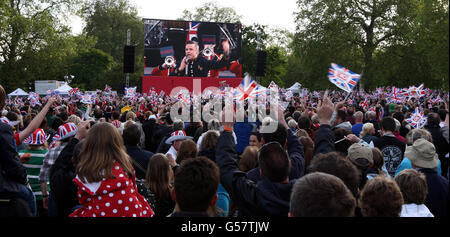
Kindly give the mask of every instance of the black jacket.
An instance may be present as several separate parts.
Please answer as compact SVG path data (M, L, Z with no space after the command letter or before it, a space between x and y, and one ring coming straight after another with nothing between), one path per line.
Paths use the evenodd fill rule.
M138 147L139 146L126 145L127 154L133 159L132 165L135 170L136 174L136 179L145 179L146 175L146 171L151 157L153 156L153 153L149 151L144 150ZM135 164L138 163L139 165Z
M300 141L298 137L294 135L292 131L288 129L287 145L289 157L291 160L291 165L292 165L289 177L290 180L301 178L305 173L305 167L304 150L303 145ZM247 173L247 177L252 181L257 182L261 180L259 168L258 166Z
M221 183L230 195L231 198L238 208L240 216L281 216L286 217L289 211L290 193L295 180L291 180L288 184L282 184L270 182L266 177L256 183L248 179L245 173L239 170L236 160L238 156L235 149L234 138L230 132L225 132L218 138L216 149L216 161L220 169L221 179Z
M27 184L27 173L24 166L20 162L18 154L16 148L14 136L10 125L0 122L0 172L2 172L2 177L9 180L14 181L21 184ZM4 180L0 180L0 193L2 190Z
M406 147L405 143L399 140L393 135L383 135L383 136L373 141L375 147L379 148L383 155L385 163L386 168L388 172L391 177L395 176L396 169L403 159Z
M321 125L317 133L315 142L314 151L314 155L316 155L322 153L327 153L335 151L334 140L335 140L334 135L334 133L330 125Z
M440 175L435 171L431 169L426 168L422 168L417 170L425 175L427 182L428 188L428 192L427 197L425 201L425 205L429 208L430 212L436 217L449 217L449 204L450 200L449 195L449 181Z
M77 196L77 187L73 180L77 174L75 172L76 164L72 162L73 152L76 145L78 144L79 140L73 137L71 140L61 152L53 165L50 170L50 189L54 198L56 203L56 207L57 217L66 217L70 214L73 207L79 204Z
M148 120L145 120L142 125L143 133L144 131L145 137L144 148L149 151L153 150L152 149L152 142L154 133L156 129L156 120L152 119Z

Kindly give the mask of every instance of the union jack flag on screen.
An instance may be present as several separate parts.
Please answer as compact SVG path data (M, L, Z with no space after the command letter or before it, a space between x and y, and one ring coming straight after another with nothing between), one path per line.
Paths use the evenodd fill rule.
M416 107L415 111L412 113L410 117L406 119L406 123L407 121L412 127L417 128L421 128L425 125L427 121L427 117L423 114L425 113L417 107Z
M198 27L199 29L200 22L189 22L189 33L188 31L186 42L190 40L195 37L198 38L197 33Z
M255 98L257 94L260 94L263 90L259 87L258 83L249 76L247 75L241 82L239 86L236 89L234 93L234 99L239 102L239 101L243 101L249 98Z
M329 80L339 88L347 92L351 92L356 85L359 79L360 79L360 75L353 72L346 68L334 63L331 63L331 66L328 73Z

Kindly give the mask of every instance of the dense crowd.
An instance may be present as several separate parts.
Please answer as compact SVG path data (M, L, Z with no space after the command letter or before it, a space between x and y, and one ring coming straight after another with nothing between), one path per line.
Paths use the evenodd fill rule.
M181 217L202 216L233 217L237 216L344 217L447 217L449 208L449 136L448 93L430 90L423 96L412 97L401 102L388 100L391 90L361 91L351 93L303 90L291 97L281 96L285 104L278 108L275 131L269 133L262 131L268 119L252 120L246 112L244 121L224 120L224 113L209 121L191 122L172 118L170 110L178 100L161 94L139 96L132 99L100 92L93 103L84 103L74 97L47 96L39 99L39 103L31 103L27 99L7 98L4 90L0 85L0 107L1 113L0 134L0 216L81 217L123 216L128 217ZM423 127L407 122L416 109L420 107L426 120ZM200 101L203 107L215 95L209 95ZM443 100L433 101L438 96Z

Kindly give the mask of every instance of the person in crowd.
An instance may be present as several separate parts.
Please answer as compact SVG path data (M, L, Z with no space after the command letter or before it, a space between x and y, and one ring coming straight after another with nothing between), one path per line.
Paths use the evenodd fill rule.
M252 132L250 135L249 142L249 146L255 146L259 148L260 148L262 144L261 145L262 135L258 132Z
M319 172L315 172L306 175L296 181L293 187L290 202L290 207L288 216L293 217L350 217L354 216L356 206L356 202L355 198L343 182L343 181L335 176L328 174Z
M34 195L36 199L36 203L37 209L36 215L42 217L47 217L48 215L47 211L43 204L43 197L41 189L41 184L39 181L39 174L42 167L44 158L48 152L48 145L47 140L49 137L45 133L43 129L38 129L30 135L24 142L27 146L26 149L18 151L21 158L21 161L26 169L27 175L28 180Z
M311 138L314 142L317 134L317 131L312 128L312 123L311 119L307 116L301 116L298 120L298 127L299 129L303 129L308 132L310 138Z
M209 217L213 215L212 209L215 207L217 200L217 193L220 177L219 169L215 163L209 159L201 157L194 159L190 159L183 163L178 169L175 175L174 185L171 191L171 195L176 204L174 210L170 217Z
M395 131L393 133L397 139L405 143L406 143L406 141L405 137L401 136L400 134L401 124L398 120L394 118L395 124Z
M172 144L166 155L167 156L172 159L177 160L177 155L180 148L181 143L185 140L188 139L192 139L192 137L188 136L187 137L185 133L183 130L179 130L174 132L173 132L170 137L166 140L166 144Z
M391 117L384 117L381 122L381 126L382 136L373 141L375 146L375 147L379 148L382 153L384 157L386 167L389 175L393 177L397 168L403 159L406 147L405 143L397 139L393 133L396 127L394 119Z
M154 215L153 211L142 195L138 193L136 185L136 179L133 167L122 141L120 134L114 126L105 122L94 124L89 130L87 135L78 159L79 159L76 169L76 175L74 181L78 187L78 199L81 206L68 216L73 217L100 217L115 216L119 217L123 216L134 217L150 217Z
M184 162L189 159L197 157L197 152L198 154L197 147L197 146L195 142L189 139L187 139L182 142L181 143L177 152L177 156L176 161L177 164L182 164L182 162Z
M171 146L171 145L166 143L166 141L170 136L170 134L168 134L162 138L160 143L156 152L159 153L163 153L163 154L168 152ZM172 128L174 131L183 130L184 132L184 123L182 120L176 119L178 120L173 121L173 124Z
M158 153L151 157L150 161L148 164L145 180L145 184L147 188L151 191L154 196L155 200L155 217L165 217L172 213L175 206L175 202L173 201L170 193L173 186L174 179L174 175L170 161L164 154Z
M43 200L43 207L48 210L48 217L55 217L56 213L54 200L53 193L48 187L49 181L49 173L51 168L55 162L61 152L69 142L77 133L77 126L73 123L69 122L60 126L57 133L52 139L58 144L54 147L50 148L44 159L39 175L39 180L41 187L42 194Z
M396 182L383 176L378 176L373 179L368 181L362 190L361 195L358 201L361 212L364 217L400 217L402 209L404 203L402 194Z
M441 165L441 172L442 176L448 178L449 160L449 158L445 156L449 153L449 142L446 141L441 132L440 121L439 115L436 113L429 113L427 116L427 123L424 128L430 132L432 136L432 140L439 158Z
M336 113L336 116L333 123L335 124L333 128L334 129L336 129L341 128L351 132L352 130L352 124L348 121L346 121L346 116L347 116L346 112L340 109L338 109Z
M371 148L360 143L354 143L349 147L348 152L348 157L353 164L357 167L360 175L360 180L359 189L362 190L367 180L367 170L372 167L374 162L373 159L373 154Z
M0 174L2 182L0 185L0 197L13 203L17 203L23 201L28 205L31 215L36 215L36 201L32 191L28 184L27 173L25 168L20 161L16 148L15 138L10 125L0 122L0 150L2 154L0 158ZM5 105L6 93L3 87L0 84L0 109L2 111ZM8 179L9 187L6 186L6 179Z
M413 168L424 174L426 178L428 187L428 193L425 204L435 217L448 217L449 213L449 183L447 179L440 175L434 170L437 166L439 160L434 144L422 138L420 138L414 142L412 146L407 147L405 154L412 163Z
M409 131L406 137L407 143L408 146L412 146L415 141L421 138L422 138L430 142L432 142L433 141L430 132L425 129L413 129ZM403 170L408 169L414 169L410 160L406 155L400 164L397 168L395 174L395 176ZM439 159L437 167L433 169L440 175L441 175L441 164Z
M381 152L378 148L374 147L371 148L373 160L373 165L367 169L366 176L367 180L373 179L375 177L381 175L385 176L389 178L391 177L389 175L386 170L385 172L384 162L384 158Z
M140 148L138 145L140 144L141 132L137 124L132 124L124 128L122 136L123 140L127 153L131 158L132 165L136 173L136 179L145 179L148 164L150 159L153 155L153 153Z
M362 128L362 130L359 137L367 143L369 144L374 141L378 137L374 136L375 132L375 129L372 123L365 123Z
M257 167L258 163L258 152L259 148L255 146L247 146L244 151L240 158L238 165L240 170L246 173L252 169Z
M363 112L359 111L358 111L354 114L354 118L355 122L352 126L352 133L359 137L361 132L363 128Z
M401 171L395 178L395 181L398 185L402 193L403 198L404 202L401 213L401 217L434 217L433 215L424 203L427 196L428 188L426 179L425 175L416 170L411 169Z

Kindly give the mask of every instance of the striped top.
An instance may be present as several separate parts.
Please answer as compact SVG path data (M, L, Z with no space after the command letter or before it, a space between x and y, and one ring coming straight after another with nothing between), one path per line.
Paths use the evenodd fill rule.
M23 166L26 168L27 176L29 183L36 198L36 200L43 200L42 195L41 188L39 180L39 176L41 168L43 164L43 161L48 151L47 149L37 150L30 150L24 149L26 150L20 150L19 152L19 156L22 156L23 154L30 153L31 157L29 161L23 163ZM51 190L50 189L49 183L47 180L47 191Z

